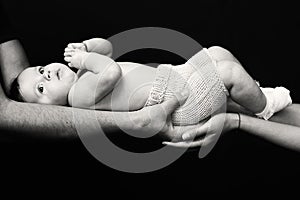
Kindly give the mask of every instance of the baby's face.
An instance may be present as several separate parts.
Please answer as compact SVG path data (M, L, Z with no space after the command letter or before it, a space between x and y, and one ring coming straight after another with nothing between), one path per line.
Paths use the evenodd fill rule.
M78 78L76 73L72 71L69 67L63 64L57 63L54 63L44 66L31 67L26 69L19 75L18 82L20 87L19 89L24 101L34 103L49 104L62 105L66 105L68 101L68 95L69 91Z

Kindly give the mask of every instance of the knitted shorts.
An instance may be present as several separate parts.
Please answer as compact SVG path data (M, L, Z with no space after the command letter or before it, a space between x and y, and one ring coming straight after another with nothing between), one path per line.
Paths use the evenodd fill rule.
M172 120L175 125L186 125L195 124L210 116L226 102L226 93L227 91L216 69L216 61L212 59L207 49L204 48L196 54L185 63L186 64L176 66L168 64L162 64L158 66L155 79L151 88L149 96L144 106L149 106L162 103L164 101L173 97L175 93L183 90L184 89L189 90L189 96L185 103L178 108L172 115Z

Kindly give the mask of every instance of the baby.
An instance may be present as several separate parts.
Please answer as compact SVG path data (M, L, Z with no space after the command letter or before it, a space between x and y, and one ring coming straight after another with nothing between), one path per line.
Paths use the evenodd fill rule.
M13 98L20 101L45 104L68 105L82 108L115 111L132 111L163 102L173 96L175 92L185 89L189 91L189 96L185 103L174 112L172 116L173 123L182 125L195 124L211 115L215 111L220 108L227 98L231 99L242 107L259 117L267 120L275 113L283 109L292 103L288 90L282 87L270 88L261 88L250 76L232 54L224 48L216 47L204 48L189 59L186 63L179 65L162 64L155 68L142 64L127 62L116 62L110 58L112 54L112 45L109 41L99 38L95 38L79 43L71 43L66 47L64 55L69 67L63 64L55 63L44 66L30 67L21 72L13 82L11 92ZM77 74L68 67L78 68Z

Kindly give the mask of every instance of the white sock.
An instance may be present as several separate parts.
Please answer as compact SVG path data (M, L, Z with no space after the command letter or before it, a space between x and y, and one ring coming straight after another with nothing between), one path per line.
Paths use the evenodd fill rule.
M260 118L265 118L263 119L267 120L274 115L273 114L280 111L288 106L292 104L292 100L290 96L290 91L283 87L269 88L264 88L260 87L263 93L265 94L267 102L265 107L263 111L259 113L255 114Z

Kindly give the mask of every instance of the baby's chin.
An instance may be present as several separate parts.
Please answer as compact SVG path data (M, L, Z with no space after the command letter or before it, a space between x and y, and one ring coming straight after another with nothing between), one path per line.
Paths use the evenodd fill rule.
M68 67L67 66L62 68L61 67L60 77L61 75L61 80L65 81L71 84L74 84L78 79L78 78L77 74Z
M52 102L50 102L46 104L55 105L59 105L63 106L68 105L67 101L67 97L65 98L63 98L50 101Z

